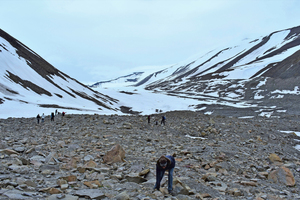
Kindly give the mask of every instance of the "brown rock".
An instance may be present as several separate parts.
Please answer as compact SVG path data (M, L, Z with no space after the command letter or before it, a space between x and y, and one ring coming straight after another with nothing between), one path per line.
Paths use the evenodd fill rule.
M268 178L268 174L269 176L268 172L259 172L259 175L262 177Z
M278 169L271 172L268 177L268 180L272 180L276 183L285 184L287 186L294 186L295 184L295 179L291 171L287 168L283 166L279 168Z
M59 179L58 181L57 179L57 184L60 186L64 184L67 184L67 181L63 179Z
M195 196L196 199L200 199L203 200L203 198L200 193L197 193Z
M271 200L284 200L284 199L277 196L270 195L268 194L266 199ZM259 196L254 199L256 200L263 200L265 199Z
M97 167L97 163L91 160L87 162L84 166L84 168L93 168Z
M71 168L76 168L77 166L78 159L76 158L72 158L68 164L69 164Z
M113 146L106 154L103 158L103 162L109 164L119 162L124 162L125 160L124 161L125 156L125 152L123 148L122 149L121 145L117 144L118 145Z
M252 181L242 181L240 182L242 185L251 186L257 186L257 183Z
M278 155L273 153L269 155L269 158L272 163L279 162L281 163L282 161Z
M208 173L204 175L200 178L207 182L214 181L216 180L217 174L218 173Z
M202 195L201 193L202 198L210 198L211 196L211 195L207 193L203 193Z
M62 191L56 188L50 188L48 192L51 194L58 194L62 193Z
M259 136L257 136L257 141L262 142L263 142L262 138Z
M101 187L101 183L97 180L93 180L95 181L85 181L84 184L85 185L92 189L93 187L94 189L96 185L96 187Z
M205 165L204 169L207 170L211 168L209 164Z
M9 149L3 149L5 150L0 150L0 152L4 153L5 154L10 155L14 154L19 155L19 153L13 150Z
M184 160L181 158L176 158L175 161L178 162L182 162Z
M79 173L84 173L86 170L86 168L82 167L78 167L77 169Z
M225 175L228 175L228 171L226 169L220 168L222 169L219 169L218 173Z
M77 177L75 175L71 175L66 177L61 177L68 182L73 182L77 181Z
M231 188L233 189L229 189L228 192L230 195L237 196L243 196L242 192L237 188Z
M139 176L143 176L148 174L150 171L150 169L146 169L142 171L139 173Z
M260 197L256 197L255 200L264 200L264 199Z
M61 168L64 169L68 169L69 170L75 168L77 168L77 164L78 160L77 158L71 158L71 159L66 162L68 163L63 164Z

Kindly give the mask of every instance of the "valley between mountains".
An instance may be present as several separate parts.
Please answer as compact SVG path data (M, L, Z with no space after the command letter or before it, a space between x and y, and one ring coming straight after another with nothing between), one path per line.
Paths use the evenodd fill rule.
M300 199L300 136L300 108L299 72L300 68L300 26L288 29L276 31L264 37L243 41L239 44L212 50L207 53L156 71L146 72L137 72L109 81L103 81L87 86L57 69L28 47L4 31L0 30L0 199L46 199L50 200L61 199L67 200L80 199L152 200L156 199L181 200L195 199L216 200L234 199L263 200ZM158 158L166 154L176 155L176 167L174 173L174 197L167 194L165 177L160 191L154 191L155 177L155 165ZM162 115L167 116L166 125L154 124L156 120L160 121ZM45 122L37 123L36 115L45 113ZM57 108L60 112L52 122L49 117ZM151 115L151 124L147 122L147 115ZM62 117L61 112L66 112L66 116Z

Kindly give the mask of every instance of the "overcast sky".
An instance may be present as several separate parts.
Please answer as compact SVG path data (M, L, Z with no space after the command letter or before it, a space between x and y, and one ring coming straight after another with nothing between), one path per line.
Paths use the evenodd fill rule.
M196 1L188 0L121 0L117 1L113 0L0 0L0 28L19 40L41 56L55 67L65 73L83 83L88 84L110 79L136 71L144 67L169 66L185 60L191 56L207 52L217 47L224 47L228 43L237 43L246 38L254 39L266 35L272 32L300 25L300 0L200 0Z

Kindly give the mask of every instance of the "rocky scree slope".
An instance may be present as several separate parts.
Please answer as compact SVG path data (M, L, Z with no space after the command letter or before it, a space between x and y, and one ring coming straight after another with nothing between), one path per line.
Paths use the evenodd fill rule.
M16 118L0 119L0 135L1 139L0 148L0 199L134 199L208 199L257 199L300 199L300 152L293 147L300 144L300 138L292 133L284 133L279 131L293 131L298 132L300 128L300 118L293 116L287 116L282 119L271 119L260 117L249 119L221 116L210 116L197 112L183 111L164 113L167 117L166 126L155 125L154 120L160 120L161 115L151 115L151 124L147 124L147 116L89 115L68 115L64 117L56 116L54 123L47 117L44 123L37 124L35 118ZM176 153L176 167L174 173L174 188L175 196L171 196L166 193L167 184L165 175L160 191L153 191L155 180L155 165L158 158L162 155ZM124 162L104 163L102 158L118 143L125 151Z

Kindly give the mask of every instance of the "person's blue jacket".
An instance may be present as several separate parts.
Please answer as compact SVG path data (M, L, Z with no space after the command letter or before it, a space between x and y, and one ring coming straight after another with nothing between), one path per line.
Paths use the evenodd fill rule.
M173 172L175 167L175 160L173 156L167 155L166 156L162 156L157 162L156 167L156 183L154 188L158 190L159 190L160 186L160 183L163 177L166 170L170 171L169 172L168 177L168 191L170 192L172 189L173 176ZM162 157L166 158L167 160L167 166L164 168L161 167L159 161Z
M165 169L163 169L160 165L158 160L156 166L157 173L159 170L159 172L161 171L165 171L175 167L175 161L174 157L170 155L165 155L167 156L163 156L167 158L167 165Z

